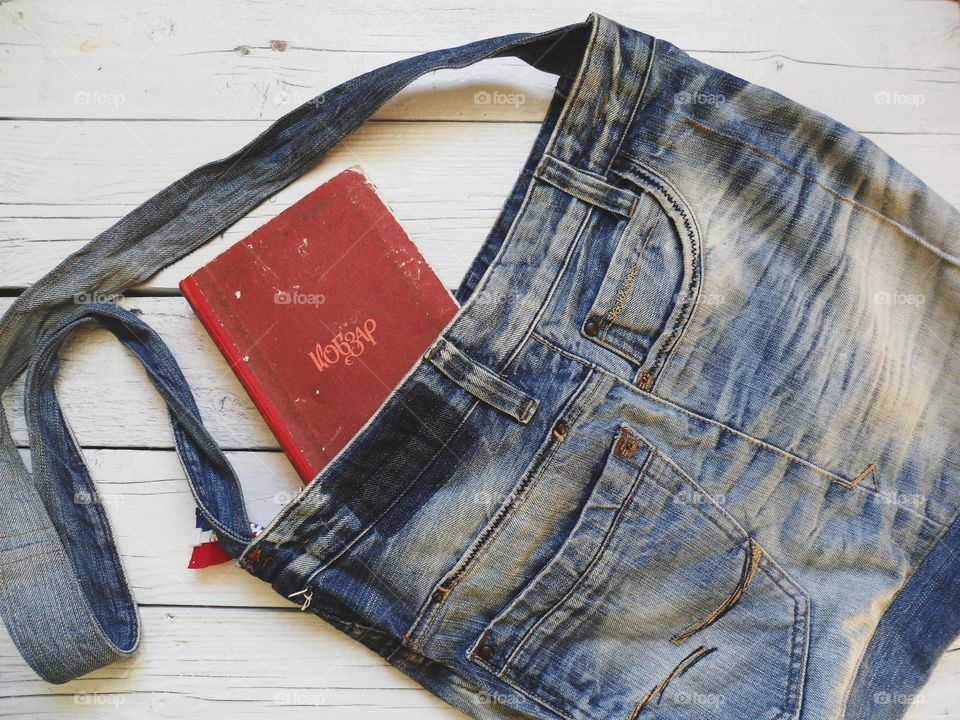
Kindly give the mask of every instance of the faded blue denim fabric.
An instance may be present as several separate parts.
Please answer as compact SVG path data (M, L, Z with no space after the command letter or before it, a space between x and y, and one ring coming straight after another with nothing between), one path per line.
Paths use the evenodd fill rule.
M465 64L503 46L561 77L533 149L498 219L456 292L462 309L360 433L242 552L240 564L286 597L350 634L444 699L475 717L512 719L898 718L960 626L960 459L958 455L960 307L960 213L865 138L822 115L689 57L674 46L594 14L582 25L523 40L499 39L412 59L410 68ZM334 92L330 120L355 112Z

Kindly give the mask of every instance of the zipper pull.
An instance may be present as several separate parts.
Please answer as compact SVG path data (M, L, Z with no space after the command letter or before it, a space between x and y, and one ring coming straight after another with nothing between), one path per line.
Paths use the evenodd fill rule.
M286 597L290 599L302 595L304 596L304 601L300 609L302 611L306 610L311 604L313 595L311 590L308 585L301 590L290 594Z

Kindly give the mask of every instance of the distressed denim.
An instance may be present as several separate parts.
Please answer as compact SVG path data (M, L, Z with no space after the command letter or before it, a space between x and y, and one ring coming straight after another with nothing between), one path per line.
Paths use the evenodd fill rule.
M864 137L825 116L693 59L672 45L593 14L586 23L537 36L511 36L413 58L411 74L509 52L561 76L531 152L492 230L457 289L460 311L357 436L240 554L239 564L283 595L359 640L442 698L478 718L600 719L898 718L960 626L960 473L958 469L960 302L960 213ZM227 493L223 510L242 541L245 516ZM284 135L270 149L276 162L300 160ZM338 105L338 88L321 108L333 121L357 109ZM326 125L333 143L344 133Z

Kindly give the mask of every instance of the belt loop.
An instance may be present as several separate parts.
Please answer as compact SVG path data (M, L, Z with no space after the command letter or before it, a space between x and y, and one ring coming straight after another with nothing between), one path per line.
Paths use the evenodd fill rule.
M490 406L508 415L522 424L528 423L538 409L539 401L504 379L485 366L477 362L460 350L448 338L440 337L423 357L448 378L475 397Z

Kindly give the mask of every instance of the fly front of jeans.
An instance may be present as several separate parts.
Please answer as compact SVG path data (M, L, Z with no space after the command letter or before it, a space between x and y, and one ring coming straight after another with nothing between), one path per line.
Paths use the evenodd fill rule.
M956 249L956 212L853 130L692 59L673 46L600 19L576 77L562 79L533 149L499 219L457 293L464 306L438 341L353 442L248 548L240 564L375 650L445 699L477 717L608 718L825 718L862 713L858 669L869 660L879 621L957 515L955 399L936 390L956 373L946 340L958 332ZM929 306L884 304L897 282L928 290ZM905 709L873 706L870 714L893 718ZM723 99L703 106L684 99L702 96Z

